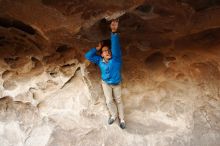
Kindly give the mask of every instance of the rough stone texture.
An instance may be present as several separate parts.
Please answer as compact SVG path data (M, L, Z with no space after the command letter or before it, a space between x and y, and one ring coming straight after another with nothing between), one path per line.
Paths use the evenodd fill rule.
M0 0L0 129L0 146L65 146L69 145L80 146L118 146L147 146L218 146L220 142L220 47L220 4L218 0L204 0L200 1L180 0L107 0L103 1L99 0L65 0L61 1L55 0ZM108 113L100 83L100 73L98 67L85 60L84 53L91 47L95 47L99 40L109 38L109 21L114 18L120 18L120 33L123 53L122 86L122 94L125 107L125 118L127 125L126 130L121 130L118 125L118 121L111 126L107 125Z

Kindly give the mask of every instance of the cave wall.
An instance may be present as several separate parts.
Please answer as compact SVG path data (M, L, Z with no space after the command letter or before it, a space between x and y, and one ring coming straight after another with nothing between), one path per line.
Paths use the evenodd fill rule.
M220 125L219 121L220 117L220 40L220 22L219 18L220 12L220 4L218 0L191 1L187 0L121 0L117 1L83 0L65 0L61 1L55 0L0 0L0 112L0 142L2 146L15 145L24 146L55 145L63 146L70 145L120 145L191 146L217 146L220 142ZM84 55L91 47L95 47L100 40L109 38L110 32L109 28L110 20L115 18L120 18L120 25L119 29L123 55L122 84L122 94L125 107L125 117L127 125L126 130L121 130L116 123L111 126L107 125L108 113L100 83L100 73L98 67L84 59Z

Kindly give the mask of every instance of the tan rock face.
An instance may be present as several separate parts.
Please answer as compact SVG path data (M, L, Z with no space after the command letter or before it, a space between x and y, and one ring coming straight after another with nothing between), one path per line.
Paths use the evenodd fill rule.
M96 0L92 1L86 0L65 0L61 1L55 0L0 0L0 113L0 143L4 146L14 145L25 146L31 145L42 146L90 145L94 146L101 145L138 145L169 146L202 145L217 146L220 142L220 48L220 18L220 4L218 0L191 1L187 0L145 0L110 0ZM120 36L123 55L122 82L122 93L125 110L125 118L127 127L124 131L120 129L117 122L111 126L107 125L108 114L100 82L100 72L98 67L85 61L84 54L90 48L95 47L99 41L110 37L109 25L110 19L120 18Z

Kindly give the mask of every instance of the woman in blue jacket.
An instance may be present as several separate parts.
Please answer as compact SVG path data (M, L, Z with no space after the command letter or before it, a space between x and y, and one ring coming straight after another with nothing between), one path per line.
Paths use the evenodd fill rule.
M106 102L110 115L108 122L110 124L111 124L115 121L119 114L119 124L122 129L126 128L125 127L124 115L123 104L121 98L121 77L122 57L120 43L119 38L119 34L117 33L118 27L118 20L113 20L111 23L110 27L112 32L111 33L111 46L104 43L99 43L98 47L90 49L85 55L85 56L89 61L98 65L101 71L102 86L106 100ZM101 52L101 56L100 56L96 54L100 51ZM115 99L115 103L114 101L113 99Z

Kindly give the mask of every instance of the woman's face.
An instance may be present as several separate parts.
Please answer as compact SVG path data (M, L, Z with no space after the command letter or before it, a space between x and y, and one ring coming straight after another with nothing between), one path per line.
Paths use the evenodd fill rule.
M112 57L110 49L106 46L105 45L102 49L102 51L101 56L106 60L108 60Z

